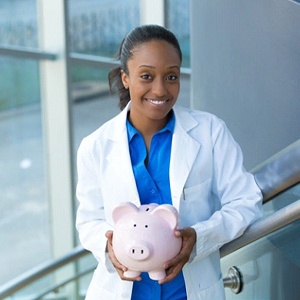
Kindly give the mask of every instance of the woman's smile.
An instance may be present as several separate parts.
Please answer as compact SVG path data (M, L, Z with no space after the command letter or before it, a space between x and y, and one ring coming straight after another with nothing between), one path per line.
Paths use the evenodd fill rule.
M153 105L158 106L162 106L168 102L168 99L161 100L155 99L150 99L146 98L145 100L152 104Z

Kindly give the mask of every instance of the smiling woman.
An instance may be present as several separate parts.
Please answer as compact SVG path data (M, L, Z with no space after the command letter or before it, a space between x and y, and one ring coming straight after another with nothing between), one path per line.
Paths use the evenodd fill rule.
M120 101L119 105L121 109L125 108L131 98L128 84L124 80L124 75L129 76L128 62L129 63L136 51L140 54L140 60L138 63L138 69L147 67L149 72L149 67L154 68L158 63L161 63L162 59L158 59L155 55L152 55L152 51L159 51L152 46L152 50L147 52L147 56L143 51L146 43L152 42L159 43L157 42L167 43L168 50L165 50L164 57L168 57L169 65L165 65L165 68L177 68L178 75L182 60L182 54L177 38L169 31L162 27L150 25L151 26L141 26L134 30L132 30L122 42L119 51L118 57L121 65L112 70L109 75L109 82L112 91L116 91L119 93ZM149 65L149 55L154 60L156 60L155 65ZM151 73L147 74L139 74L143 79L150 78ZM173 62L169 60L170 53L172 53ZM178 55L174 55L176 51ZM176 79L173 77L167 77L170 78Z
M77 161L78 175L77 196L79 203L76 223L82 245L93 253L99 263L89 287L86 299L91 300L105 296L109 299L121 298L134 300L187 299L225 299L219 259L219 247L237 237L255 220L261 216L261 193L251 174L245 172L241 150L233 139L224 122L212 114L189 109L175 105L180 91L180 70L182 59L180 47L174 34L165 28L157 25L144 25L130 31L121 44L119 55L119 66L111 71L109 75L110 87L119 93L121 113L84 138L79 148ZM133 278L126 277L127 266L122 265L115 256L113 240L113 222L112 211L120 202L129 201L137 206L152 203L173 205L179 212L179 227L175 231L175 236L182 239L182 246L177 256L161 264L167 276L159 281L152 280L145 271Z
M113 90L114 84L118 88L120 96L120 108L123 109L131 99L131 109L128 118L129 122L141 133L146 144L146 147L149 153L151 139L154 134L165 126L170 116L170 112L178 97L180 86L180 68L182 59L182 55L180 47L176 38L171 32L159 26L151 25L137 28L129 33L122 43L119 52L119 57L121 62L121 66L114 69L109 75L110 83Z

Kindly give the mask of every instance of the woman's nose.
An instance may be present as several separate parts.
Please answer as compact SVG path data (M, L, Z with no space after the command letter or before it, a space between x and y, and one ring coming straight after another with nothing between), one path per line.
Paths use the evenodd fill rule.
M152 91L155 95L160 97L165 95L167 92L166 84L164 80L162 79L156 78L158 79L154 80L152 88Z

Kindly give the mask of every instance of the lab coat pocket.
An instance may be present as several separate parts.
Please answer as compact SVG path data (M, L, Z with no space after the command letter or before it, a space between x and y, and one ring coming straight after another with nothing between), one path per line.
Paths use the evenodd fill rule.
M200 221L208 219L212 215L211 196L211 180L209 179L199 184L184 188L181 198L180 205L180 214L182 217L182 226L190 226Z
M208 179L196 185L191 186L187 187L184 187L183 192L183 200L188 201L196 201L200 198L198 197L203 197L208 196L209 193L210 195L211 187L211 181L212 180Z

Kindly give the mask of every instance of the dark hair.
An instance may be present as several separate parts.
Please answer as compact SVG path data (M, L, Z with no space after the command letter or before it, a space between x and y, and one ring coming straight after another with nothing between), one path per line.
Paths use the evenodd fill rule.
M119 106L122 111L130 100L129 89L126 89L123 85L121 77L121 69L128 75L128 61L132 56L132 49L136 46L154 40L162 40L167 42L171 44L178 52L181 62L182 60L182 53L177 39L173 33L167 29L161 26L157 25L145 25L134 28L132 31L130 31L121 43L119 51L118 58L120 65L110 71L108 76L109 84L111 92L119 92Z

